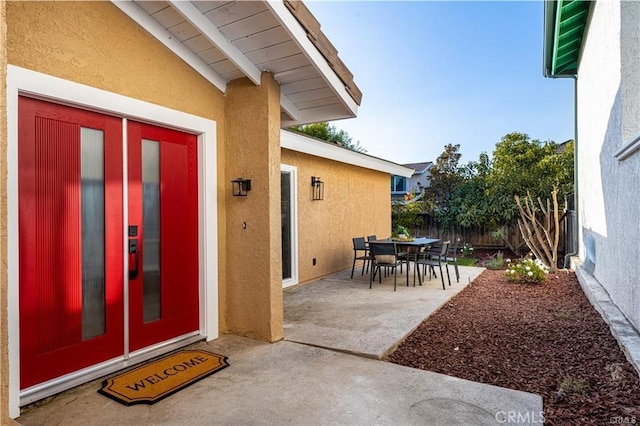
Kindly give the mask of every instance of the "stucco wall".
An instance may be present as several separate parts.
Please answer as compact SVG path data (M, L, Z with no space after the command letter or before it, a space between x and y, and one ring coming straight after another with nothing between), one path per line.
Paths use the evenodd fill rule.
M612 299L635 326L640 330L640 287L637 283L640 272L640 228L637 217L640 207L640 195L635 189L640 175L640 151L620 162L614 156L615 152L630 141L640 130L640 117L637 113L640 106L640 87L637 40L638 34L637 22L640 17L640 5L636 2L594 2L591 19L584 45L578 73L577 115L578 119L578 180L581 259L588 265L595 262L592 273L609 293Z
M224 158L224 95L138 25L109 2L7 2L7 53L8 63L167 107L217 121L217 158ZM225 247L225 191L228 191L223 161L218 163L218 171L219 247ZM219 300L225 300L226 251L219 249ZM220 306L219 316L221 332L226 330L224 306Z
M8 403L8 367L7 312L7 286L8 282L7 271L7 193L6 189L7 175L6 161L7 155L6 96L6 47L6 2L0 2L0 129L0 424L5 424L9 422Z
M224 183L231 188L231 180L240 177L252 180L252 188L246 197L233 197L229 190L227 194L226 228L228 245L224 248L227 256L227 324L230 332L268 341L275 341L283 338L283 324L280 213L280 95L279 87L271 74L263 73L260 87L245 79L235 80L227 86L226 119L229 127L235 129L227 133L228 141L225 158L227 174Z
M305 282L338 271L350 268L353 260L352 238L375 234L380 238L389 237L391 232L391 212L389 191L390 181L389 174L312 156L294 151L282 149L282 164L297 166L299 266L299 282ZM324 184L324 201L311 201L311 176L320 176ZM316 265L312 265L315 257Z
M168 49L109 2L17 2L7 3L8 27L8 62L12 64L175 109L215 120L223 120L223 94L172 53Z

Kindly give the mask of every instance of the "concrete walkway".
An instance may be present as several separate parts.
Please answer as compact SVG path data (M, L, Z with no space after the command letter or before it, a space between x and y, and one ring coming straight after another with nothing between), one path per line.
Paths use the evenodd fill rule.
M445 291L434 281L422 287L401 287L394 293L391 278L370 290L366 279L350 279L342 273L314 283L285 291L286 340L305 340L305 344L286 341L270 344L236 336L228 335L209 343L199 343L192 346L229 356L229 367L153 405L124 406L97 393L101 381L92 382L26 408L17 422L24 424L96 425L145 424L174 425L252 425L256 424L353 425L470 425L505 424L509 418L541 423L542 400L541 396L473 382L371 359L383 356L427 316L467 283L470 277L481 270L467 267L468 276ZM336 350L324 349L334 345Z
M409 275L410 287L406 287L406 276L399 273L397 291L393 292L393 276L384 278L382 284L375 282L372 289L369 288L369 276L358 269L350 280L351 270L340 272L312 284L286 290L284 294L285 340L318 346L379 359L387 355L424 320L476 278L485 269L474 267L460 267L460 283L456 282L454 270L450 267L451 286L443 290L439 277L413 287L413 269Z

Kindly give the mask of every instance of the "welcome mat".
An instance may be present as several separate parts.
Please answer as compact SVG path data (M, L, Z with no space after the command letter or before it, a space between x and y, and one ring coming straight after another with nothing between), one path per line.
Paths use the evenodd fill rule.
M229 366L227 357L202 350L182 350L168 356L161 358L109 379L103 381L102 387L98 392L126 405L141 404L152 404L208 376Z

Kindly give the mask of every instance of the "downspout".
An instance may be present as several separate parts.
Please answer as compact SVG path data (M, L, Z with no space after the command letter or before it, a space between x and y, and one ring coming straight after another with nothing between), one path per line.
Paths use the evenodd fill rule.
M578 192L578 151L579 147L578 140L578 96L577 75L573 75L574 83L574 207L575 217L573 229L573 239L572 243L574 248L573 252L565 254L564 261L564 268L568 268L570 265L570 258L577 255L579 253L578 244L579 217L578 212L579 211L578 206L579 201Z

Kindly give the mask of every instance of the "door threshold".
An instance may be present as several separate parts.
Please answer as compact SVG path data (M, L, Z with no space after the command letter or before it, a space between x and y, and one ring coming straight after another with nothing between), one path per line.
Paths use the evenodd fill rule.
M193 332L131 353L127 358L123 356L94 365L31 387L20 391L20 405L21 407L80 385L159 356L188 345L205 339L205 337L198 332Z

